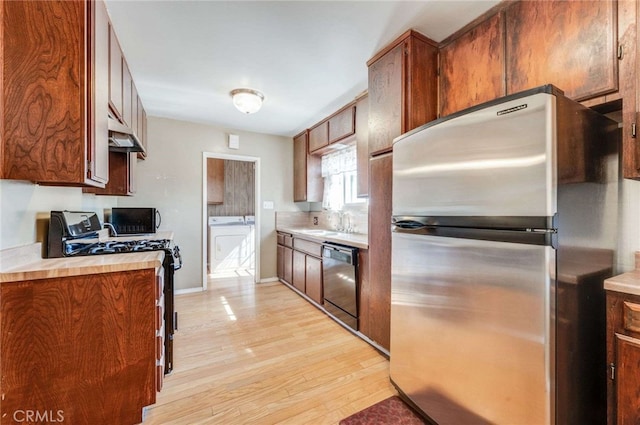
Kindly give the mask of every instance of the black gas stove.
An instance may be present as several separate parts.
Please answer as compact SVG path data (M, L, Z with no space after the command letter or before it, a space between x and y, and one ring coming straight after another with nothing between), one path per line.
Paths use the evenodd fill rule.
M116 240L100 242L89 242L85 240L74 239L63 242L64 251L63 256L90 255L117 253L125 253L162 250L171 249L172 243L170 239L165 239L121 240Z
M177 314L174 310L174 272L182 267L182 259L179 248L169 239L156 238L155 234L143 235L129 235L110 238L105 241L99 241L98 232L103 229L95 212L51 211L47 245L48 258L130 253L161 250L165 252L163 263L164 274L165 364L165 375L173 371L173 339L174 333L177 329Z

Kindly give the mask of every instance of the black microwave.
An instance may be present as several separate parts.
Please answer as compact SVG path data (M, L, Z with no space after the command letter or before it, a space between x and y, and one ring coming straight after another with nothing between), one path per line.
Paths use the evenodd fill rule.
M161 217L156 208L146 208L135 207L131 208L112 208L111 213L110 222L118 235L127 234L142 234L155 233L161 222Z

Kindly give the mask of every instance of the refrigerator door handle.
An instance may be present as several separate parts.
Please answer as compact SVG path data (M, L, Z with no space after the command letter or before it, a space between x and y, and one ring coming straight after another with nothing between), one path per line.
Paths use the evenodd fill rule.
M396 220L395 217L392 224L397 228L405 230L412 230L423 229L428 227L426 224L416 220L404 219L400 219Z

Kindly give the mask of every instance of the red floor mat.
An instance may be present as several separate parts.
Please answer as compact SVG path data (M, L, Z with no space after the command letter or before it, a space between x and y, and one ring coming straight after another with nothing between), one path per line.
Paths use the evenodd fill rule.
M338 425L422 425L426 423L397 396L393 396L375 404L340 421Z

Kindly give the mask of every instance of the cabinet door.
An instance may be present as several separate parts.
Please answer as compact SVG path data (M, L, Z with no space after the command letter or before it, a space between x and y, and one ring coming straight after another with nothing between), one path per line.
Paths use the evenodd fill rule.
M145 152L138 152L138 159L146 159L147 140L146 139L146 114L142 103L134 84L134 91L136 94L136 113L137 117L135 119L136 129L136 133L141 143L145 150Z
M393 139L402 133L402 95L403 63L405 48L405 44L401 43L369 66L368 74L369 118L369 126L368 149L369 155L390 149Z
M312 153L317 150L328 145L329 141L329 128L328 121L324 121L309 130L309 153Z
M293 250L288 247L284 247L283 254L284 252L283 269L284 267L283 273L283 277L284 281L290 284L292 283L293 271Z
M291 282L295 288L304 293L306 288L306 254L299 251L293 250L293 268L292 277L293 281Z
M616 375L616 389L617 425L632 425L640 423L640 374L637 373L640 368L640 340L623 335L615 334L616 346L617 368Z
M445 116L455 112L505 95L504 56L504 19L502 13L498 13L475 27L440 50L441 71L440 76L440 116Z
M322 202L323 192L323 183L321 175L321 157L309 154L307 144L308 134L306 131L294 137L293 141L294 167L294 189L293 198L294 202Z
M224 175L225 169L224 160L215 158L207 158L207 200L208 204L220 204L224 203L225 183Z
M305 132L293 138L293 151L294 155L293 162L294 171L293 192L293 198L294 202L302 201L306 201L307 197L307 136L308 138L307 132Z
M281 245L277 245L277 277L280 279L284 279L284 253L285 247Z
M369 273L368 292L361 294L369 299L361 299L361 303L367 303L368 322L363 329L368 329L367 336L385 348L389 350L390 334L391 278L391 202L392 180L392 153L371 158L370 167L369 222Z
M306 287L305 289L306 293L312 300L321 305L323 304L322 266L322 260L312 256L306 255Z
M120 46L111 24L109 27L109 104L117 119L122 119L123 113L123 93L122 89L123 85L123 58Z
M109 168L108 115L109 45L109 24L107 11L103 1L89 2L89 7L93 8L93 27L91 31L93 50L93 60L91 64L93 84L92 89L92 114L89 118L88 132L87 155L90 165L88 170L90 180L105 183L109 180Z
M526 1L516 2L506 10L507 93L509 94L550 83L564 91L567 96L575 100L582 100L618 90L618 62L616 48L617 39L616 16L617 9L615 1L554 1Z
M128 126L133 129L134 100L132 92L132 86L133 82L128 65L125 59L123 57L122 66L122 112L123 120L124 124ZM137 108L137 102L136 105Z
M42 183L81 186L87 185L102 186L107 178L107 150L106 116L102 114L103 76L104 54L102 33L107 17L103 2L66 1L52 2L2 1L3 12L2 23L2 90L4 110L0 113L2 137L2 178L33 181ZM86 54L90 47L95 49L95 56ZM47 40L47 42L37 42L33 40Z
M337 142L351 135L355 134L355 105L352 105L330 117L328 123L328 134L329 144Z

